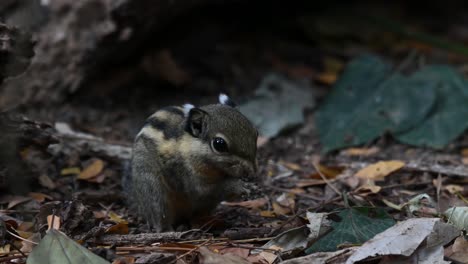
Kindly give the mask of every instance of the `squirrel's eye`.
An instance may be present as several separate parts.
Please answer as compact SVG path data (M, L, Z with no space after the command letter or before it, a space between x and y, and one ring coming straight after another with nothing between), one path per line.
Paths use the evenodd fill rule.
M228 151L228 147L226 142L223 138L219 137L215 137L212 141L212 146L215 151L220 152L226 152Z

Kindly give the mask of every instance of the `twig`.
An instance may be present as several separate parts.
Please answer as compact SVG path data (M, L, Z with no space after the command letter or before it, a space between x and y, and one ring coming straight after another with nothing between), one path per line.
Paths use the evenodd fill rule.
M315 197L310 195L298 193L293 192L290 190L279 187L274 186L270 185L265 185L265 187L270 188L270 189L282 192L288 193L292 193L297 196L309 199L320 202L323 202L323 199L318 197Z
M174 260L170 262L170 264L175 263L184 257L194 252L200 248L201 247L207 244L212 240L210 239L208 239L208 240L199 245L191 250L179 256Z
M8 230L6 230L7 233L12 236L23 241L28 242L34 245L38 245L38 243L27 239L21 237L13 233Z
M312 164L317 172L325 183L339 196L341 197L342 195L340 191L334 186L330 183L328 179L323 174L320 170L315 162L312 163Z

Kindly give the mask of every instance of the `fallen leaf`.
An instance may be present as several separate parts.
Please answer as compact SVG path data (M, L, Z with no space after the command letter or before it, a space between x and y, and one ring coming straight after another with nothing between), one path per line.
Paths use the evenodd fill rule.
M288 260L282 261L281 264L311 264L340 263L344 263L349 256L355 251L357 247L353 248L347 248L332 252L319 252L311 254L306 256L295 258Z
M468 207L451 207L444 212L444 216L448 219L447 222L453 225L459 229L460 230L468 230Z
M114 264L133 264L135 263L135 259L134 257L126 256L121 256L117 258L111 263Z
M392 160L388 161L381 161L370 165L358 171L355 175L357 177L364 179L377 180L375 181L382 180L387 176L393 172L394 172L402 168L406 164L402 161L396 160Z
M59 216L53 215L49 215L47 216L48 230L55 229L60 229L61 224L60 220L61 220Z
M126 223L118 223L112 226L107 229L106 229L105 233L110 234L128 234L129 232L128 224Z
M468 157L468 148L465 148L461 150L461 155L464 157Z
M294 198L295 198L294 194L284 193L283 192L276 200L276 202L280 205L284 207L287 207L294 211L295 208L295 202Z
M35 246L33 243L29 242L30 241L37 243L39 243L41 239L41 234L39 233L34 233L27 237L23 237L28 239L28 241L22 241L21 244L21 251L25 253L29 253L32 252L32 251Z
M296 171L300 171L302 170L301 166L295 163L283 161L280 161L279 164L280 164L291 170Z
M468 157L463 157L462 159L462 163L466 165L468 165Z
M95 159L94 161L85 168L83 170L78 176L77 178L79 179L86 180L95 177L101 173L104 168L104 161L103 161L100 159Z
M264 206L268 203L268 200L265 198L261 198L253 200L238 202L223 202L224 205L233 206L238 206L247 208L252 209L258 210Z
M344 168L342 167L334 167L322 165L319 163L314 163L315 167L320 171L320 173L328 179L333 179L335 178L343 172ZM321 175L317 172L312 174L311 173L310 177L316 179L322 179Z
M23 221L25 222L21 222L18 227L17 230L22 231L29 231L33 229L34 225L34 223L32 222Z
M350 156L370 156L375 154L379 152L380 150L380 148L376 147L373 147L369 148L350 148L346 149L341 152L343 155Z
M331 230L331 221L327 218L329 214L327 213L316 213L308 212L307 211L306 216L309 222L310 223L306 225L309 229L310 235L309 233L308 240L310 241L314 241L318 239L325 234L330 230Z
M291 213L293 211L290 208L281 206L281 205L276 202L274 202L272 203L273 211L274 211L276 215L287 215Z
M315 116L316 127L325 153L342 148L365 144L386 133L397 134L408 130L423 121L434 107L436 96L435 88L438 84L427 80L420 80L412 76L406 76L393 70L393 66L374 55L362 55L352 60L346 67L340 77L317 110Z
M103 210L99 210L101 211L93 211L94 217L97 219L102 219L106 218L106 212Z
M464 188L465 187L458 185L451 184L444 186L444 189L450 193L451 194L455 194L463 192Z
M463 236L459 236L461 237L456 238L454 242L450 247L450 253L446 256L453 260L458 262L459 263L468 263L468 242Z
M220 263L229 264L249 264L249 262L245 259L241 257L228 253L223 255L215 253L211 251L207 248L206 247L202 247L197 250L200 252L201 262L199 263L208 264L216 264Z
M413 255L416 260L418 256L421 258L419 254L425 254L424 250L417 252L417 249L426 249L426 247L419 247L424 242L428 243L427 248L440 248L458 235L456 229L447 224L440 221L440 218L412 218L397 224L376 235L370 240L365 243L354 252L345 263L349 264L364 260L371 257L382 256L400 255L408 257ZM407 263L418 263L417 261Z
M337 73L324 72L317 74L314 78L314 80L327 85L332 85L337 81L338 77Z
M262 252L257 255L259 255L261 256L263 260L265 260L268 264L272 264L275 263L278 258L278 255L273 252L269 251L262 251ZM279 249L275 246L271 246L270 249L273 250L277 250Z
M7 209L10 209L18 205L19 204L30 201L32 199L29 197L23 196L19 196L13 195L15 196L7 196L2 198L2 204L5 200L6 201L8 202Z
M39 202L43 202L47 199L50 200L54 199L52 197L46 194L34 192L30 192L29 194L28 192L28 196L29 196L35 200Z
M272 218L276 217L276 215L274 211L260 211L260 216L265 217Z
M36 247L32 251L27 260L27 264L41 264L45 263L56 264L73 264L77 263L100 264L109 264L109 262L91 252L68 237L63 233L55 229L51 229Z
M79 174L81 173L81 169L77 167L69 167L71 168L66 168L62 169L60 174L63 176L68 175L72 175Z
M330 217L332 230L317 241L310 247L306 251L307 255L315 252L334 251L338 249L338 246L345 243L350 244L358 244L363 243L377 234L394 225L395 221L381 208L363 207L354 207L356 208L343 209L336 215L340 221Z
M251 100L239 106L239 111L245 115L258 128L260 136L271 138L276 136L287 130L294 128L302 124L305 121L303 112L305 108L312 108L315 104L315 100L310 88L310 83L306 81L302 82L298 81L294 81L277 74L271 73L264 77Z
M3 246L0 246L0 256L4 256L9 255L10 251L10 244L7 244Z
M379 192L382 188L383 187L372 184L367 183L359 187L355 190L355 192L368 191L375 194Z
M45 187L51 190L55 189L56 187L56 186L55 182L50 179L50 177L45 174L41 174L38 179L40 185Z

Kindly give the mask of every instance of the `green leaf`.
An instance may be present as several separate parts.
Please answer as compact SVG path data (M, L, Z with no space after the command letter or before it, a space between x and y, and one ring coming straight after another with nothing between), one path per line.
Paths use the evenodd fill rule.
M27 264L41 264L45 263L54 264L73 264L77 263L98 264L109 264L109 262L98 256L74 241L58 230L51 229L47 234L33 250L27 260Z
M398 73L392 73L391 66L373 55L364 55L351 61L330 93L317 111L316 122L322 144L325 152L345 147L358 145L366 143L388 132L395 133L406 131L421 123L429 113L435 101L435 84L428 80L403 76Z
M338 215L341 221L333 221L332 226L333 230L319 240L306 250L306 254L310 254L316 252L320 252L335 251L340 244L360 244L365 242L377 234L394 225L395 221L390 217L386 213L383 209L379 208L357 207L355 208L345 209L339 212Z
M424 146L436 148L441 148L447 145L463 133L468 127L468 83L462 76L450 67L441 65L434 65L425 67L413 75L413 79L421 79L428 80L436 84L437 101L434 108L426 120L415 128L405 133L397 135L397 139L404 143L419 146Z

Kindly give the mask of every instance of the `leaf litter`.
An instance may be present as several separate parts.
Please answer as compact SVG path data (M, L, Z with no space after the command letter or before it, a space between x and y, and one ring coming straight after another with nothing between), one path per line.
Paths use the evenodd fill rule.
M334 93L335 89L351 81L356 81L366 74L351 67L365 57L354 57L345 52L339 59L322 58L324 69L317 70L309 65L292 66L286 63L279 70L288 72L290 79L280 75L263 74L257 79L282 86L294 86L306 93L288 93L288 88L279 93L263 95L273 101L293 102L289 112L276 108L275 104L254 96L245 102L262 103L257 107L274 114L262 116L264 122L257 121L265 136L260 149L263 164L271 163L279 169L273 172L261 165L260 170L270 187L262 198L222 203L215 218L201 225L203 233L190 237L185 233L168 234L169 238L159 239L127 210L120 193L120 174L124 173L117 155L111 155L82 146L75 149L56 147L51 152L55 157L48 168L40 171L39 185L34 195L25 194L29 201L18 198L7 198L0 209L0 220L6 214L16 216L15 224L32 223L32 218L38 218L33 226L17 232L20 237L43 243L52 230L46 231L47 226L58 228L68 237L65 244L73 240L115 263L150 263L154 261L188 263L271 263L275 262L294 263L343 263L358 251L363 260L376 254L366 246L378 240L384 245L386 240L378 234L398 234L391 222L399 224L414 219L422 220L412 225L428 226L426 217L433 217L455 204L463 205L466 181L455 176L467 176L465 142L457 141L466 121L443 123L448 118L460 119L466 112L458 110L465 97L449 98L446 93L461 95L465 90L465 80L450 67L435 65L419 67L409 74L399 72L394 65L376 57L360 65L361 69L376 70L375 74L365 75L379 79L373 87L375 103L363 93L349 101L355 108L342 111L350 118L347 134L331 129L328 134L321 131L330 126L337 126L340 122L338 114L329 114L327 121L303 111L316 105L322 95L309 93L318 90ZM451 236L420 236L423 240L409 256L398 253L396 257L443 262L442 244L453 251L447 256L463 258L463 238L459 237L450 245ZM173 51L168 49L163 52L162 65L172 65L171 72L157 70L155 74L175 85L190 82L174 69L181 69ZM465 229L466 215L460 205L443 218L455 226ZM40 248L5 234L5 245L22 244L21 248L26 254L35 249L34 257ZM117 129L100 124L91 128L87 123L79 125L94 133L102 128L101 135L114 134ZM427 78L431 82L427 91L414 98L421 89L403 93L403 88L409 91L416 85L427 85ZM448 147L441 154L429 150L412 148L407 145L420 146ZM297 259L324 244L335 251L316 252ZM336 155L317 153L322 148L330 150L346 149ZM8 257L22 258L16 249L9 247ZM392 139L408 144L397 150L391 148L397 144ZM357 174L375 182L360 183ZM420 104L420 100L426 100L427 106L411 110ZM230 233L239 237L235 240L222 235ZM55 215L54 223L46 224L51 215ZM345 227L355 232L351 235L344 233ZM92 136L96 142L103 142L102 137ZM387 100L408 97L396 103ZM438 228L435 223L430 233L436 233ZM389 250L404 251L397 245ZM376 81L371 78L363 78L361 82ZM381 260L384 264L388 256L381 254ZM422 248L423 243L436 246ZM296 127L292 134L283 133ZM70 129L68 136L77 135ZM400 84L402 89L390 89ZM341 239L331 239L330 233ZM300 96L300 104L294 104ZM382 124L384 129L373 125ZM115 246L118 241L127 241ZM432 90L438 96L432 97ZM357 114L351 117L355 109Z

